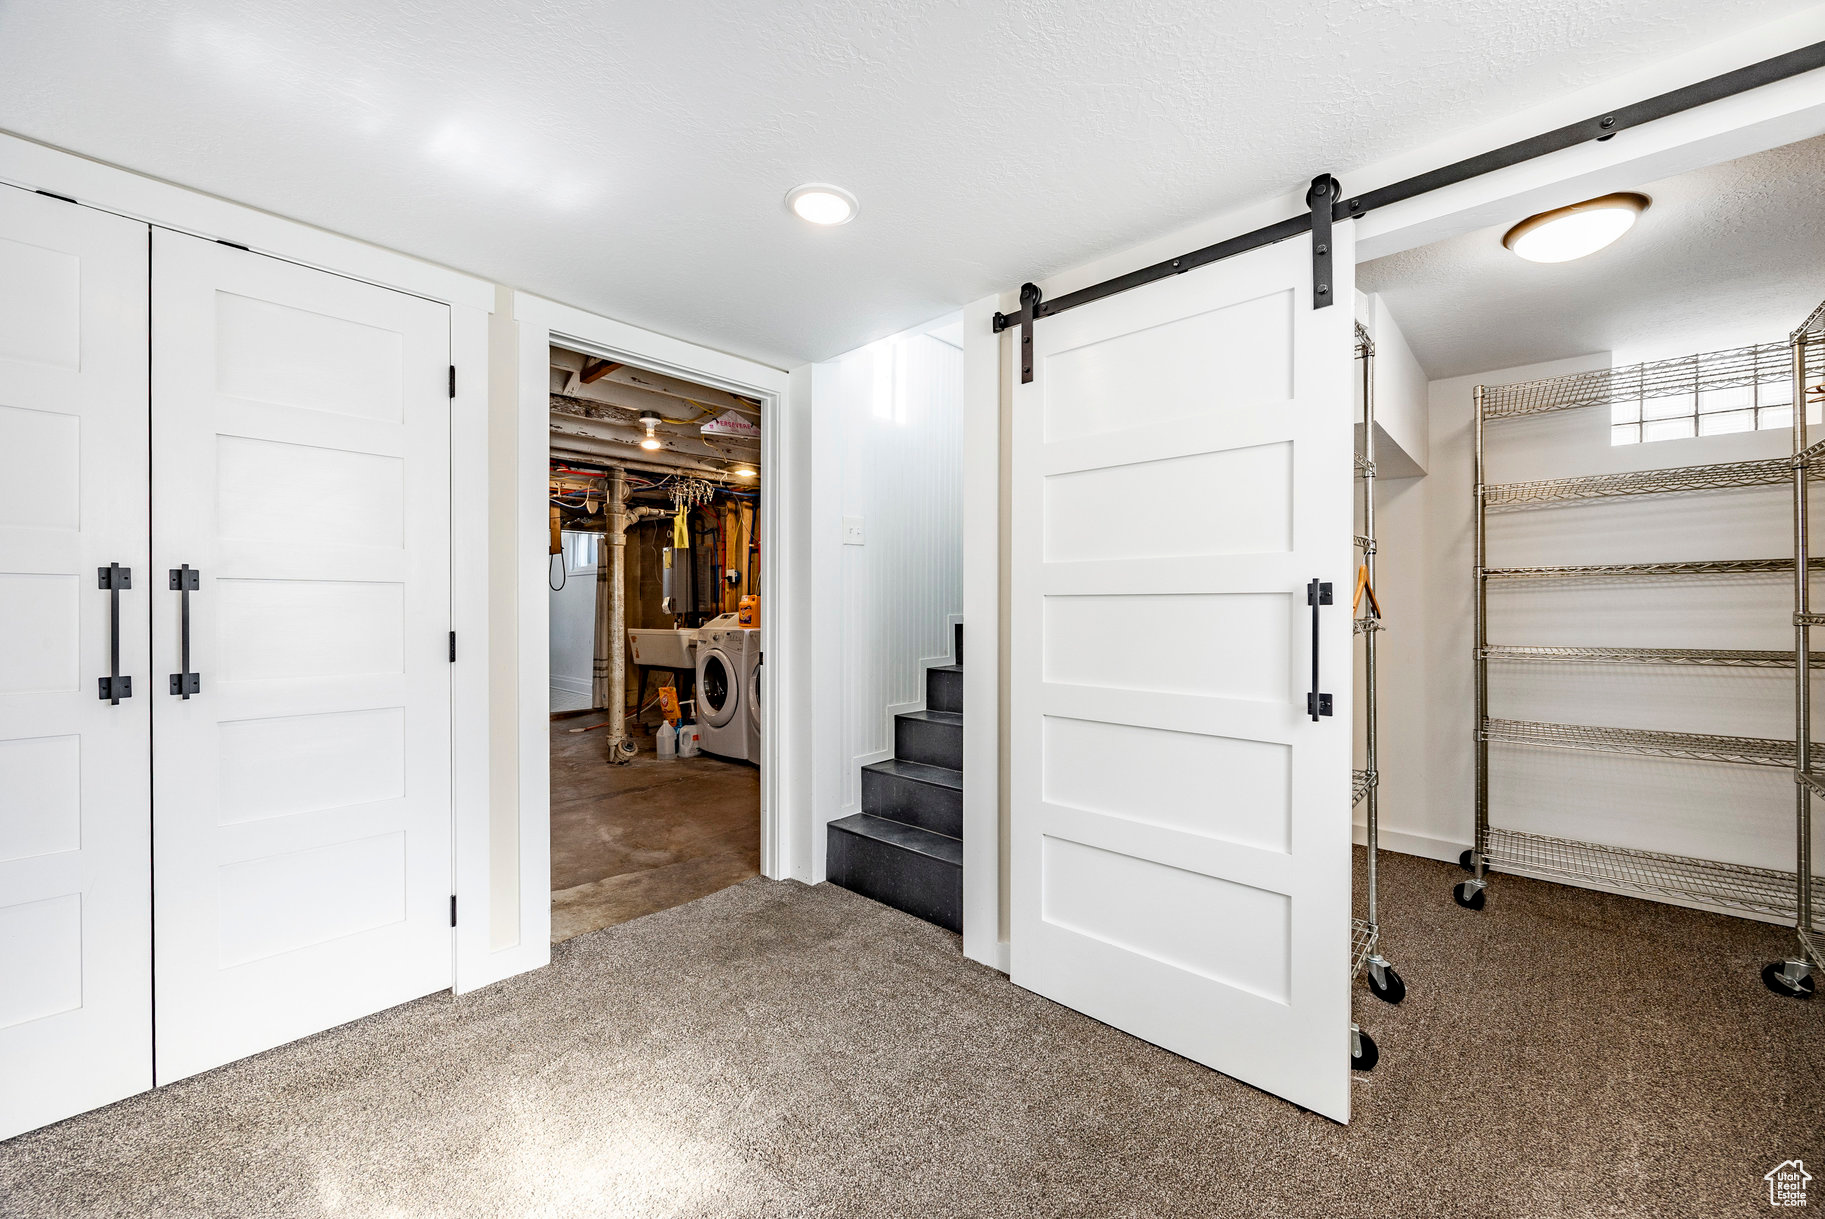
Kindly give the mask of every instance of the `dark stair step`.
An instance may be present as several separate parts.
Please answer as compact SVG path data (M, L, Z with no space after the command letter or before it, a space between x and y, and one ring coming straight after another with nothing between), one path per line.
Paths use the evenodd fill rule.
M911 825L953 838L962 838L962 775L959 771L898 759L891 759L864 767L861 773L861 810L867 814Z
M962 714L950 711L929 710L899 714L895 717L894 738L894 756L900 760L916 762L958 771L962 771Z
M930 710L951 711L961 713L963 709L963 671L961 665L930 666L926 671L926 708Z
M962 841L895 821L858 813L828 824L827 876L832 883L958 933L962 923Z

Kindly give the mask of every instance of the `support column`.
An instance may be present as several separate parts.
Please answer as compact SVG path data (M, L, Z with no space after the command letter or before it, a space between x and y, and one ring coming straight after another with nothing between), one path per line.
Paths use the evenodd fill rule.
M598 557L592 685L592 701L595 707L610 712L614 718L608 730L608 757L618 763L630 757L635 749L626 731L626 605L625 548L627 484L623 469L611 468L607 488L605 543L608 553Z

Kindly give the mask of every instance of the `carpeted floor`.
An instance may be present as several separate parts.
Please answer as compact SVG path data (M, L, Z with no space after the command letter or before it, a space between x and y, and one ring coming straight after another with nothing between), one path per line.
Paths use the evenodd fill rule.
M1481 916L1451 905L1449 866L1395 856L1384 863L1387 948L1411 990L1399 1009L1360 994L1357 1015L1382 1043L1381 1067L1356 1081L1353 1124L1343 1128L1055 1006L960 958L957 938L839 889L758 880L557 946L552 967L461 998L441 994L0 1145L0 1212L10 1216L833 1216L1075 1216L1735 1216L1767 1213L1763 1173L1789 1157L1825 1166L1825 1004L1775 999L1756 972L1786 941L1775 928L1498 876Z

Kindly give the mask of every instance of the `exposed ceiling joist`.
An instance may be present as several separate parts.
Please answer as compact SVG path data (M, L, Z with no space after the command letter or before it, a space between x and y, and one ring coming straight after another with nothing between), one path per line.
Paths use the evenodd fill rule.
M760 408L758 403L726 391L703 386L679 379L627 366L617 366L608 373L612 381L713 407L736 411L749 418L759 420Z
M706 421L720 410L706 402L701 409L680 398L624 383L610 375L588 385L574 379L562 392L579 400L604 404L639 413L656 413L665 419L693 423Z
M549 435L550 455L561 460L573 460L593 464L619 465L625 468L666 473L689 473L733 485L746 485L719 466L682 455L640 452L638 457L630 459L628 446L621 442L567 430L555 416Z
M677 417L686 405L703 412L734 411L757 423L760 415L760 402L738 394L559 347L550 347L550 367L555 371L553 391L581 397L597 397L636 409L652 409L670 417ZM614 387L623 387L622 396L614 397ZM650 394L640 401L626 395Z
M555 427L561 422L566 429L636 447L646 435L636 415L623 409L565 395L553 394L549 400ZM752 464L759 460L759 443L731 439L710 443L688 425L681 429L661 427L654 433L666 451L714 461L728 461Z

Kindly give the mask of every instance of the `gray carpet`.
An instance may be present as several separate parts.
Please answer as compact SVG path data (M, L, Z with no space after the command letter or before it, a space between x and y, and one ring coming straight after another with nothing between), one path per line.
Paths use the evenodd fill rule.
M467 996L429 998L0 1145L0 1212L10 1216L917 1216L1730 1216L1768 1213L1762 1174L1787 1157L1803 1157L1825 1181L1825 998L1808 1005L1767 995L1755 974L1785 943L1779 929L1498 876L1481 916L1450 904L1451 867L1396 856L1384 866L1387 944L1412 993L1399 1009L1360 994L1357 1015L1382 1043L1380 1069L1356 1080L1354 1122L1345 1129L1027 994L959 957L957 938L840 890L760 880L558 945L552 968Z

